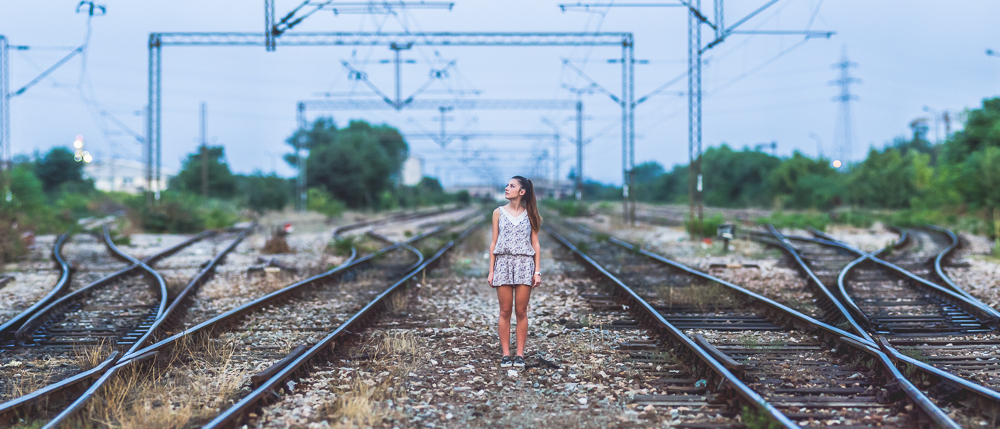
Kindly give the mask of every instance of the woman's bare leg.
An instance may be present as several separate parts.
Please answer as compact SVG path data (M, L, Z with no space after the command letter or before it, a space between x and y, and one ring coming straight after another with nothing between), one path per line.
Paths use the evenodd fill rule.
M512 314L514 287L509 286L499 286L495 288L497 293L499 304L499 315L498 332L503 356L509 356L510 320ZM518 325L518 338L520 338L520 322Z
M516 329L517 356L524 356L524 348L528 331L528 322L527 313L531 291L532 287L525 285L518 285L511 289L515 289L515 313L517 322Z

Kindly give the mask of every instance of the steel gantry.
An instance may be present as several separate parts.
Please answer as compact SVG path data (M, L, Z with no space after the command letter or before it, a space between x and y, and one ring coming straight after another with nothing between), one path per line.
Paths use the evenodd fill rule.
M703 53L723 42L731 35L744 34L789 35L804 35L806 39L814 37L829 37L836 33L829 31L794 30L790 31L776 30L738 30L736 29L777 2L779 0L767 0L764 4L727 27L724 18L724 0L712 0L715 22L706 17L701 8L701 0L680 0L675 3L592 3L562 4L558 6L564 11L579 10L590 12L594 9L617 7L636 8L657 7L682 8L687 11L688 41L687 47L688 59L688 68L686 74L688 78L688 127L690 220L699 224L703 221L703 189L701 165L702 159L702 86L701 71ZM714 38L706 45L702 46L701 33L701 25L708 25L714 32ZM672 80L646 96L642 97L639 103L651 97L676 81ZM630 59L628 64L631 68L635 59ZM634 222L634 212L628 219Z
M446 135L444 117L446 112L456 110L569 110L577 108L575 101L563 99L410 99L402 103L389 99L339 99L335 100L325 99L300 101L297 107L297 121L301 129L307 125L307 111L314 111L405 110L438 110L442 116L441 134L437 136L430 133L417 134L407 134L411 137L430 138L443 148L456 138L466 141L470 139L503 138L538 138L542 136L555 139L555 150L558 158L558 135L525 133L485 133ZM467 159L461 158L459 160L477 174L482 173L470 165ZM556 174L559 174L558 159L556 159ZM300 186L305 186L304 179L300 177ZM490 180L495 180L496 174L492 174Z
M634 154L634 98L632 94L634 86L632 61L634 49L633 33L623 32L608 33L482 32L373 33L320 32L279 33L280 38L268 32L263 33L221 33L199 32L171 33L150 33L148 43L149 54L148 89L149 108L147 126L149 138L148 146L151 154L155 152L155 164L158 171L161 164L161 104L162 100L161 51L165 46L267 46L272 43L276 46L337 46L350 47L373 46L441 46L518 47L595 46L620 47L622 52L622 99L631 101L622 103L622 140L624 193L627 197L630 166L634 164L634 156L629 162L627 154ZM455 106L478 106L485 100L452 100ZM154 162L147 158L147 176L151 176ZM416 99L408 102L417 106L427 101ZM299 184L304 183L304 169L300 169ZM276 24L273 20L266 24L270 28ZM383 100L367 101L386 104ZM567 100L572 109L576 103ZM628 200L626 196L626 214Z

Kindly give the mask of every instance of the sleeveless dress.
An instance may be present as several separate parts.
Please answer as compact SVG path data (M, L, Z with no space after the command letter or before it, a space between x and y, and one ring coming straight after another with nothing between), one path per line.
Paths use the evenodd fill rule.
M499 231L496 245L493 252L496 256L494 268L494 275L491 287L507 285L532 285L535 270L534 259L535 252L531 244L531 227L526 210L518 216L511 215L501 206L499 210L501 214L498 224Z

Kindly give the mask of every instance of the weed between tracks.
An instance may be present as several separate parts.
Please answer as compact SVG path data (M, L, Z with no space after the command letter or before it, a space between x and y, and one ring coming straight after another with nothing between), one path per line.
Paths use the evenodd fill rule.
M409 331L400 332L384 333L370 337L366 342L348 350L347 356L365 356L371 359L358 370L342 375L336 386L331 386L331 390L338 394L338 398L322 411L322 415L345 426L372 427L395 412L384 405L383 400L396 399L404 393L391 386L401 385L401 381L415 366L416 355L419 350L416 337Z
M126 367L108 382L81 415L79 427L119 427L124 429L179 428L202 423L232 403L248 374L245 370L234 369L232 358L236 346L218 342L206 336L200 336L194 339L185 340L178 343L163 364L155 364L152 370L139 366Z
M735 299L731 294L728 288L715 283L707 283L681 287L664 286L658 289L658 296L667 306L672 307L676 305L689 305L700 311L705 311L715 306L724 306L731 305L736 303Z

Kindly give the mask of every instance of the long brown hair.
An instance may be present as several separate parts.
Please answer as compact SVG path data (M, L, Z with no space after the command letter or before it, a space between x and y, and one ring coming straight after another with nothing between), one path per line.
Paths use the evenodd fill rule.
M531 180L521 176L514 176L513 179L516 179L519 183L521 187L525 192L521 199L521 203L527 211L532 230L537 233L541 227L542 218L539 213L534 189Z

